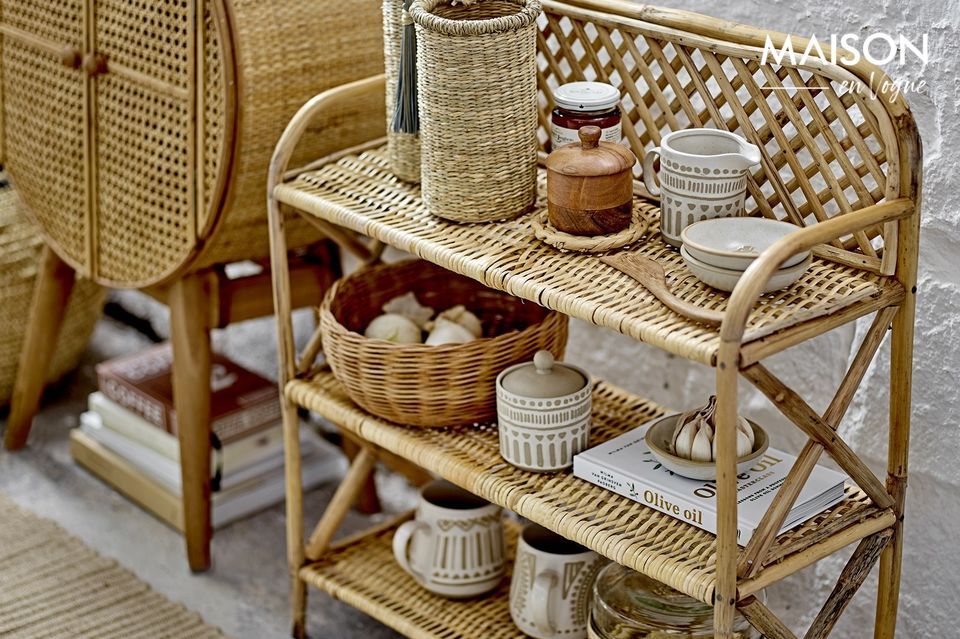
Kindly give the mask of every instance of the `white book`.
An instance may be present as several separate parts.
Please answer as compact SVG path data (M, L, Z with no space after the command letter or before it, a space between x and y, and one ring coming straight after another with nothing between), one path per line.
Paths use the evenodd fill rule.
M139 442L128 438L104 425L99 414L88 411L81 414L80 423L80 430L96 441L119 455L152 479L165 487L169 491L180 494L181 490L181 470L179 459L174 460ZM220 488L224 491L259 477L283 466L284 459L282 449L266 457L222 476ZM310 430L301 430L301 451L304 456L319 448L320 438Z
M213 495L212 526L218 528L271 506L283 500L285 495L285 477L284 468L280 467L265 475ZM346 470L347 463L340 451L322 439L316 438L316 446L310 446L309 453L303 452L301 463L302 485L304 492L321 484L341 478Z
M137 414L112 401L99 391L88 395L88 410L99 415L103 426L156 451L175 462L179 461L179 442L176 436L149 422ZM220 454L223 475L227 476L244 467L277 455L283 448L282 426L278 423L274 426L254 433L225 445ZM213 460L214 465L217 459L215 453Z
M688 479L675 474L661 465L645 443L644 434L653 421L576 455L573 470L575 476L617 493L712 533L716 532L716 482ZM748 543L795 461L796 457L770 447L749 471L738 476L738 544L744 545ZM819 465L814 469L784 523L781 533L806 521L842 500L845 493L845 475Z

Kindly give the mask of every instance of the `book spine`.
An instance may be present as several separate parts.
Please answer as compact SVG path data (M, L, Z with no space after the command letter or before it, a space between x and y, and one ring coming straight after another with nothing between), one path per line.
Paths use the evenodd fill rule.
M618 494L711 533L715 535L717 524L715 511L705 508L686 499L678 497L655 486L649 485L603 467L591 460L579 455L574 457L574 475L577 477ZM743 525L743 522L738 522L738 545L745 545L754 533L754 529Z
M109 399L143 418L148 422L171 433L176 433L173 429L167 407L161 402L143 393L135 386L118 377L98 371L98 383L100 391Z

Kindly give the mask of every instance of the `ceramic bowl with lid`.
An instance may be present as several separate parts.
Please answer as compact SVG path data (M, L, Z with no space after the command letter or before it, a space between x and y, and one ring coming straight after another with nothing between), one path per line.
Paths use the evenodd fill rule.
M798 230L797 226L788 222L756 217L729 217L704 220L685 227L681 233L682 243L691 257L718 268L744 271L765 250L782 238ZM781 265L781 270L798 265L809 256L810 251L804 251L791 257Z
M508 463L523 469L538 472L555 472L572 466L574 455L586 448L589 436L592 400L592 383L589 373L576 366L557 362L549 351L537 351L532 362L518 364L501 372L496 381L498 425L501 455Z

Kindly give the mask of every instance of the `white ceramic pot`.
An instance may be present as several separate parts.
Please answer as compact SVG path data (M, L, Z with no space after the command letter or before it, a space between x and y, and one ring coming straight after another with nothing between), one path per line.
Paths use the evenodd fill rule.
M436 594L452 598L474 597L494 590L499 584L505 572L505 548L501 508L482 499L446 481L438 480L428 484L423 488L415 519L404 523L399 527L393 538L393 550L395 558L402 568L427 590Z
M662 138L661 145L648 151L644 157L643 177L646 188L651 194L661 196L661 233L665 241L674 246L681 246L680 234L686 226L702 220L739 215L743 212L748 169L760 162L760 150L739 136L729 132L712 129L697 128L671 132ZM659 187L654 180L654 160L660 158Z
M595 576L607 562L596 553L535 524L530 524L523 529L518 545L510 592L510 612L515 625L526 634L537 639L586 639L589 620L590 597Z
M573 466L573 456L586 448L589 438L592 398L592 386L589 374L578 367L563 363L554 363L552 354L540 350L532 363L519 364L502 371L496 382L498 425L501 455L508 463L523 469L538 472L554 472Z

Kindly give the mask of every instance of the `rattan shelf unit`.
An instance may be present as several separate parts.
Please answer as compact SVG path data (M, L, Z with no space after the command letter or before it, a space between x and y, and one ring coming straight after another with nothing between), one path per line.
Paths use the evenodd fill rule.
M590 256L564 253L536 241L527 215L511 222L467 226L447 223L426 213L417 189L389 175L381 138L290 170L294 147L317 117L385 90L381 75L317 95L293 118L275 150L267 188L288 466L288 541L295 636L304 636L306 583L321 586L411 636L431 636L409 610L388 603L409 597L399 585L363 593L343 576L318 577L324 561L348 561L328 544L378 458L407 460L714 606L717 638L730 639L735 609L770 639L793 639L796 635L754 596L757 590L850 544L858 545L805 637L824 639L875 564L880 563L875 639L894 638L903 540L920 198L920 140L905 100L884 90L885 74L871 65L802 65L764 60L766 38L781 47L787 37L691 13L611 0L544 0L537 39L541 150L546 151L552 87L569 81L600 79L621 89L624 139L640 159L669 131L707 125L739 133L762 149L761 167L748 178L747 215L790 220L802 228L762 254L728 297L699 284L657 236L658 213L646 204L652 232L625 250L655 258L665 269L670 287L689 303L724 313L720 328L708 328L670 311L639 285ZM321 341L315 334L299 357L293 346L283 203L363 260L375 261L389 244L494 287L716 368L719 524L715 537L563 473L543 476L510 468L498 455L494 425L426 431L383 422L354 407L329 373L313 369ZM738 383L741 376L763 393L808 439L753 539L741 550L736 539L735 427ZM874 317L835 395L821 414L763 365L764 358L871 313ZM363 447L320 522L304 541L296 413L298 405L323 413ZM837 431L863 377L887 333L891 333L889 448L886 478L878 478ZM842 504L799 528L777 536L785 517L822 453L829 454L856 484ZM607 439L664 410L601 382L595 387L594 441ZM788 257L810 248L818 255L809 274L786 291L763 297L762 286ZM382 529L354 543L373 548ZM478 637L467 629L446 636Z

